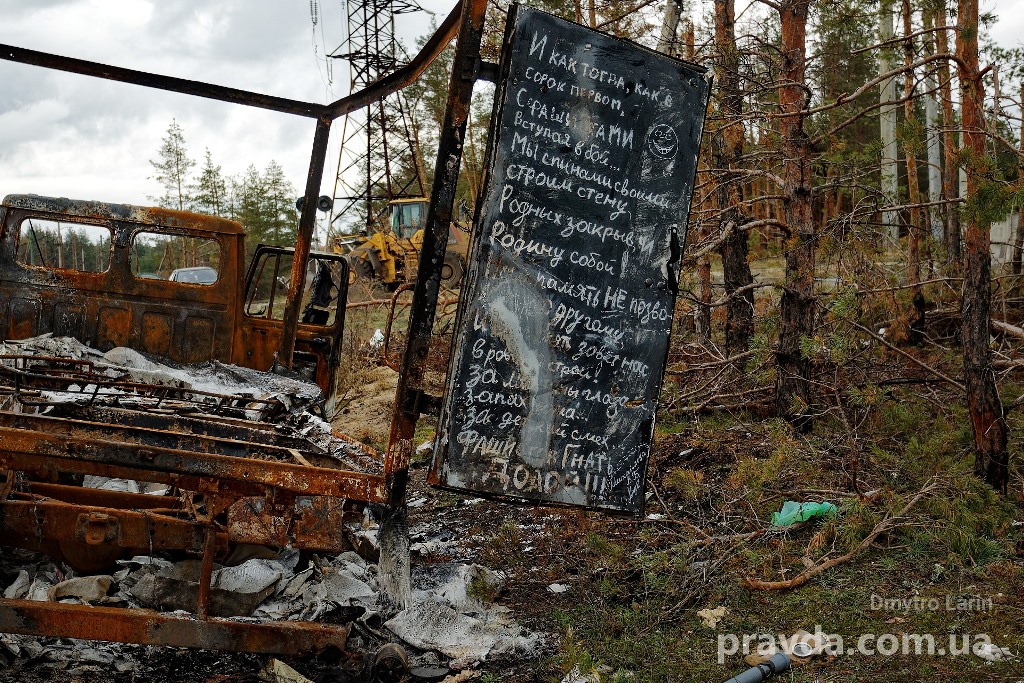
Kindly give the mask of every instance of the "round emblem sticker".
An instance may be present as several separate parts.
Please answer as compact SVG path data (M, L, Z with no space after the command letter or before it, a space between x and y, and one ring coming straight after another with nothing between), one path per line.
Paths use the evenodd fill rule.
M664 123L653 126L648 135L648 147L652 154L662 159L669 159L674 157L678 148L678 137L675 130L668 125Z

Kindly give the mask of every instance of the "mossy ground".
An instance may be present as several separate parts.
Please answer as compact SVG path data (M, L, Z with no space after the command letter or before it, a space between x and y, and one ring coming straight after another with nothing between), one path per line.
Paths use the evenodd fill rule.
M661 422L650 467L646 520L614 520L601 515L523 509L481 529L480 561L510 573L510 586L501 599L532 624L555 631L561 639L545 661L484 664L489 674L507 679L557 681L574 667L599 672L602 681L724 681L747 667L741 653L718 655L720 638L758 634L790 636L799 629L841 635L847 651L866 635L864 644L885 651L911 634L932 636L936 652L916 654L913 638L908 653L818 657L782 678L791 681L1009 681L1024 680L1024 482L1019 465L1014 467L1010 493L1002 497L974 478L970 428L963 410L955 401L922 401L909 391L889 393L864 414L853 443L839 421L825 416L808 435L799 435L782 422L738 415ZM746 577L771 580L791 579L811 563L842 555L857 546L883 518L896 513L929 482L938 486L869 549L792 590L752 590L742 583ZM837 519L810 522L788 532L766 531L771 513L788 500L830 500L840 507ZM983 635L1017 655L1016 660L988 664L972 653L939 654L938 650L962 649ZM714 628L706 627L696 611L725 605L728 615ZM544 592L545 584L567 580L572 590L559 596ZM736 537L709 542L701 534Z

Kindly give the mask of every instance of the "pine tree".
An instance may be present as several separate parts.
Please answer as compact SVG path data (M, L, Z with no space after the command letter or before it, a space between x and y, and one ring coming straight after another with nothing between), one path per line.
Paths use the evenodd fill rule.
M223 175L221 166L214 164L210 150L206 148L203 166L195 183L190 185L191 199L191 208L198 212L214 215L224 215L228 209L228 196L227 184Z
M963 340L963 371L968 407L975 438L975 473L1000 492L1007 493L1009 475L1008 428L1005 411L995 380L990 339L991 299L991 276L990 227L999 210L992 201L992 165L986 149L986 128L984 110L984 89L979 61L978 31L979 27L978 0L958 0L956 54L958 60L963 138L962 156L967 174L967 205L964 212L965 221L964 280L961 302L961 332Z
M253 246L268 242L264 205L265 190L263 184L263 179L255 165L250 165L244 174L231 178L232 196L231 218L240 222L246 228L248 246Z
M784 216L789 228L786 255L785 288L780 304L780 330L777 354L776 413L803 428L810 428L808 416L812 400L810 364L801 349L801 339L814 336L815 304L813 293L816 237L812 203L813 183L810 142L804 127L808 93L805 88L807 18L812 0L789 0L779 6L781 25L782 86L779 90L780 108L783 116L779 126L784 161L783 174Z
M149 160L156 173L153 178L163 186L163 195L149 198L163 207L184 210L192 205L192 201L189 195L190 173L196 162L188 156L183 129L172 119L158 151L158 160Z
M296 240L299 215L295 205L297 190L285 177L282 167L272 159L268 164L263 176L263 188L265 193L264 204L266 215L265 219L270 236L271 243L277 245L287 245L294 244Z
M280 165L273 159L262 173L252 164L242 176L232 179L231 217L242 223L246 230L250 247L260 244L287 246L295 244L299 214L295 206L295 200L298 195L297 190L287 179Z

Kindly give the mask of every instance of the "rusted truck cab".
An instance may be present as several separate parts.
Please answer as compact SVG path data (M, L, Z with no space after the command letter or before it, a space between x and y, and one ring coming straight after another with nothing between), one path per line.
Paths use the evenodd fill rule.
M282 321L291 269L291 249L260 246L246 269L244 228L236 221L191 212L29 195L8 195L0 206L0 339L20 339L48 333L73 337L103 352L120 345L182 363L216 360L267 371L273 366L282 331ZM293 366L331 397L338 363L347 283L347 263L338 255L313 253L309 263Z

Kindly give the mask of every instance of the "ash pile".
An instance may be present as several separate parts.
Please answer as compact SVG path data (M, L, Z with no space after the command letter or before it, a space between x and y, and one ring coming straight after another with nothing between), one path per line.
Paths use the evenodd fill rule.
M105 680L145 674L155 645L180 644L154 637L153 623L169 620L175 627L211 624L219 631L197 630L189 647L274 652L237 644L252 642L249 630L268 624L294 627L284 641L286 654L314 654L330 643L350 662L386 643L402 643L413 672L463 670L497 655L535 653L544 637L520 628L508 610L492 602L501 592L503 577L479 565L455 562L412 568L412 589L399 606L384 588L397 579L382 575L373 486L384 468L382 455L336 431L316 413L323 406L319 388L299 378L255 371L215 362L176 367L122 347L103 353L71 339L44 337L0 344L0 537L4 546L0 564L0 677L46 671ZM95 614L106 614L108 629L134 634L115 637L99 628L84 635L74 624ZM51 615L56 626L46 630L39 615Z

